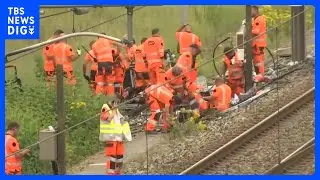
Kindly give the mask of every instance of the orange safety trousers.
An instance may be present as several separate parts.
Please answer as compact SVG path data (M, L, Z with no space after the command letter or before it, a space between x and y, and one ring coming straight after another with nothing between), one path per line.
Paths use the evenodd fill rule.
M106 166L106 174L109 175L120 175L121 173L121 169L123 164L124 152L124 144L123 142L113 141L107 141L105 145L105 156L107 157Z
M242 93L244 93L244 86L245 88L244 81L241 79L229 79L227 84L230 86L232 93L232 97L236 94L238 96Z
M147 131L152 131L156 130L157 124L159 124L162 119L162 114L161 110L164 108L164 104L161 103L154 98L150 96L149 98L148 96L148 100L147 102L151 111L151 116L149 117L145 127L146 132ZM162 122L163 124L162 128L165 129L167 129L169 126L170 125L165 122Z
M161 63L157 63L153 64L149 71L149 74L150 82L153 86L154 85L158 83L164 83L165 81L165 70L163 68L163 64Z
M97 74L96 79L96 94L114 95L115 91L114 82L115 84L115 76L112 74L106 74L102 73L104 74Z
M66 78L66 81L65 81L67 85L73 86L76 85L76 79L74 75L73 76L73 71L64 71L64 74Z
M46 78L45 79L47 83L47 87L51 87L55 85L55 79L56 81L55 76L55 71L45 71L46 75Z
M264 68L264 60L265 56L264 51L264 47L262 47L254 46L253 49L253 61L255 69L256 74L259 75L264 76L265 69Z

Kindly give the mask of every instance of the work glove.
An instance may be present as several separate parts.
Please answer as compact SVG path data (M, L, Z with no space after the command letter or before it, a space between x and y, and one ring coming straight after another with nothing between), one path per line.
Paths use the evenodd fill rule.
M77 48L77 53L79 57L81 54L81 49L79 48Z
M242 25L245 25L246 23L246 19L245 19L242 21Z
M231 64L234 65L235 63L235 58L232 58L231 60Z

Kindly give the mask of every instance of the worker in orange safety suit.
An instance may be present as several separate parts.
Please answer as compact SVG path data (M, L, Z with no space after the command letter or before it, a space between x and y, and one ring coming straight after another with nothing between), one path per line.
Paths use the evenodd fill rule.
M124 141L131 141L132 139L130 128L128 122L124 121L123 117L119 111L116 107L117 105L115 101L110 102L112 103L107 103L102 106L100 117L100 133L99 140L105 143L105 156L107 157L106 168L106 175L120 175L123 163L124 155Z
M232 98L234 95L235 94L239 96L242 93L244 93L245 81L243 66L243 61L238 59L237 53L236 53L232 47L227 47L225 48L224 49L224 54L225 71L228 71L228 83L227 83L230 87L232 91Z
M166 72L166 78L168 81L171 87L178 96L182 98L182 100L187 100L192 110L205 110L209 107L208 106L207 102L202 98L201 94L197 92L198 87L196 83L197 82L191 82L185 74L184 76L185 72L182 67L177 66L175 66L171 68Z
M8 175L21 175L22 173L22 159L30 155L31 151L32 150L28 149L20 150L20 146L18 141L17 138L19 132L20 126L17 122L10 122L7 126L7 131L5 135L5 173Z
M189 71L186 76L190 79L191 82L195 82L197 78L197 65L196 58L201 52L201 51L198 45L194 44L193 44L189 46L189 51L181 54L176 62L176 65L184 69L184 71ZM192 69L194 70L191 70Z
M252 6L251 9L251 14L253 19L252 22L252 33L253 41L252 39L253 57L253 61L255 69L256 75L254 78L255 82L259 82L264 81L264 70L265 72L264 65L264 58L265 56L264 51L267 45L267 35L266 33L267 29L266 18L259 13L259 8L256 6Z
M226 84L225 84L223 79L221 78L217 78L215 81L215 86L216 86L213 90L212 95L208 97L204 97L205 100L209 101L209 107L211 108L215 108L219 111L223 111L227 110L230 106L231 98L231 88Z
M120 97L122 96L123 92L123 86L125 70L128 68L129 68L129 63L128 63L126 58L125 57L120 51L119 49L113 48L112 47L112 51L114 63L115 80L114 85L115 89L115 93Z
M147 39L143 44L144 50L146 55L147 63L148 61L148 66L150 81L151 84L163 83L165 80L165 76L164 63L163 58L164 60L164 42L162 37L160 36L158 27L152 30L152 36Z
M52 44L50 44L44 47L42 51L44 62L44 69L46 76L47 86L50 86L54 80L55 70L54 54L53 49L54 43ZM47 40L51 40L55 37L52 37Z
M66 40L61 40L54 45L54 55L55 63L58 64L62 64L65 77L66 77L66 84L71 85L73 85L72 86L76 84L76 79L73 73L73 67L72 62L76 60L81 54L81 50L79 49L77 49L77 54L75 54L72 47L68 44L67 44ZM54 36L63 36L64 34L65 33L61 30L57 30L54 34Z
M115 79L114 64L112 52L112 45L117 45L116 43L107 39L100 37L99 37L93 45L92 48L93 51L98 63L98 70L96 78L96 94L103 94L113 96L114 94L114 85ZM101 33L104 34L105 36L105 33Z
M95 79L97 72L98 67L97 60L92 49L92 45L96 42L95 41L91 41L89 45L91 50L87 53L85 54L83 68L83 75L85 79L89 82L89 87L91 90L91 91L95 93L96 84ZM90 76L88 76L86 75L87 71L87 66L89 65L90 67Z
M138 92L144 90L149 83L149 79L148 64L144 50L143 43L148 39L146 38L142 38L141 43L141 45L136 47L134 54L135 70L136 77L135 80L135 86Z
M188 52L189 50L190 45L194 44L198 45L199 48L201 48L201 42L199 37L193 33L192 34L192 30L191 25L187 24L185 24L179 28L176 32L176 38L178 42L178 52L180 55L185 52Z
M159 131L159 125L161 131L165 132L169 131L170 126L171 128L171 124L169 121L169 115L172 110L171 107L172 102L174 97L173 92L173 90L165 86L161 86L161 84L155 84L157 85L152 85L146 88L144 92L146 93L146 102L148 105L151 111L151 115L148 119L145 127L145 131L148 133L152 133L158 131Z

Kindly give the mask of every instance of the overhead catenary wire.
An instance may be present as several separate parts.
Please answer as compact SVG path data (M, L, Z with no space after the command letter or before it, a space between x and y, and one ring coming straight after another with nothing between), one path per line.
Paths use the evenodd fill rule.
M66 11L65 11L57 13L52 14L45 16L40 17L40 19L45 19L46 18L55 16L65 14L70 12L73 10L68 10Z
M74 128L95 118L99 116L100 114L101 113L97 113L97 114L93 116L74 125L67 128L62 131L58 132L55 134L46 138L41 141L38 141L20 150L10 154L5 157L5 158L10 157L26 149L30 148L50 139L58 135ZM275 30L280 26L290 21L294 18L306 12L310 8L306 8L305 10L293 16L289 19L280 23L279 24L279 25L269 29L263 33L262 33L239 45L233 48L226 52L227 53L232 51L244 45L261 36L270 32L271 31ZM206 61L201 64L199 64L197 68L192 68L189 70L170 80L163 83L159 85L154 85L156 86L148 91L152 91L169 83L170 82L175 80L195 70L196 69L205 65L212 62L211 58L210 60ZM121 103L110 109L113 110L131 102L138 98L143 97L143 95L147 92L143 92L143 93L139 95ZM215 58L218 58L223 57L224 53L222 53Z
M122 13L124 14L119 15L108 20L104 21L92 26L82 30L80 30L80 32L84 32L86 31L94 28L104 24L107 23L111 22L112 21L127 15L127 13ZM140 10L143 8L145 8L145 6L141 6L143 7L139 7L133 10L133 12Z
M94 28L104 24L107 23L109 23L113 21L126 15L126 13L120 15L107 20L99 23L90 27L87 28L79 31L79 32L83 32ZM17 60L26 56L34 53L42 49L42 47L37 49L36 49L27 53L21 55L7 61L6 63L9 63ZM50 15L46 16L40 17L40 19L43 18L45 18L60 14L64 14L72 11L70 10L68 11L66 11ZM146 6L141 6L143 7L139 7L133 10L133 11L137 11L145 7Z

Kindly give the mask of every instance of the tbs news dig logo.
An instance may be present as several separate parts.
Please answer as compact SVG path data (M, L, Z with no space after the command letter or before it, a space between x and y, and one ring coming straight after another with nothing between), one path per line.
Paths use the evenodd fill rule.
M20 36L18 35L28 36L33 35L35 32L35 20L34 16L26 16L25 13L25 9L22 7L8 7L9 14L8 15L8 36Z

